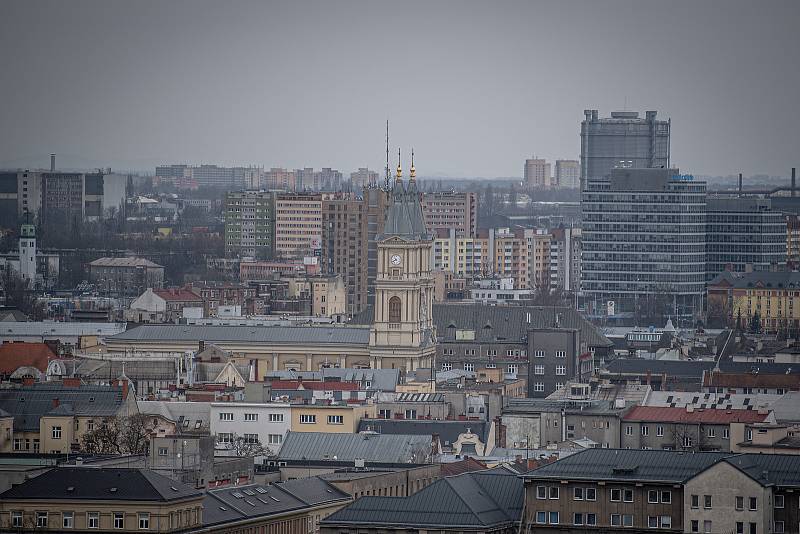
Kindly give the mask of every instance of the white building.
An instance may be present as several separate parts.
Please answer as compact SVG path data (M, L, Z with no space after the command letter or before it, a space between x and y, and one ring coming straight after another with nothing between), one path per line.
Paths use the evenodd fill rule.
M258 441L273 453L277 454L291 425L291 406L287 403L236 403L220 402L211 404L211 414L210 418L211 434L216 436L219 443L218 448L225 449L225 443L233 441L235 435L249 441Z

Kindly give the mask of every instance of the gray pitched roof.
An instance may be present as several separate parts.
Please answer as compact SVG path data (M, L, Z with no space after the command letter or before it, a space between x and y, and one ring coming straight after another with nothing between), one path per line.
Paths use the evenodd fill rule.
M369 341L369 329L344 326L335 327L327 326L219 326L197 325L142 325L110 337L108 341L136 341L145 343L162 341L195 342L200 340L216 343L233 342L278 343L346 344L367 345Z
M138 408L140 413L148 415L159 416L166 420L171 421L177 424L181 432L194 432L207 433L210 428L210 403L206 402L164 401L138 401ZM197 422L201 422L198 429Z
M197 490L147 469L131 468L111 468L57 467L8 490L0 495L0 500L15 499L73 500L77 499L90 500L171 501L202 495L202 490Z
M388 435L392 434L426 436L430 440L430 436L438 435L443 445L450 445L457 441L459 435L469 430L478 436L482 442L486 442L486 435L489 425L484 421L436 420L410 419L362 419L359 424L358 431L361 432L370 430L383 435Z
M383 234L377 239L385 239L391 237L399 237L409 241L427 240L431 238L426 230L419 195L415 181L409 181L407 189L401 180L396 180L391 196L391 202L387 210Z
M57 382L53 382L0 390L0 409L14 415L14 431L38 431L40 418L57 410L55 414L105 417L117 415L124 402L121 388L114 386L100 386L82 385L78 387L66 387ZM54 399L58 399L59 406L54 407Z
M124 374L136 384L142 380L176 380L176 360L133 359L117 360L100 360L84 358L75 360L76 364L74 374L80 377L99 380L114 380Z
M126 323L94 323L72 322L52 322L48 321L38 322L28 321L20 322L7 321L0 323L0 338L5 336L12 337L28 336L39 337L61 337L84 336L96 336L105 337L125 331Z
M358 434L307 432L290 431L286 435L278 455L280 461L326 461L353 462L358 458L370 463L425 463L431 460L431 437L420 435Z
M800 456L794 455L770 454L742 454L729 457L725 461L738 468L763 485L772 485L794 487L800 487Z
M713 464L730 455L730 453L712 452L697 452L691 453L679 451L590 448L533 470L523 475L525 478L538 479L621 480L635 480L671 483L677 483L685 481Z
M399 369L367 369L345 368L323 368L319 371L274 370L265 372L266 378L276 378L282 380L314 380L318 381L333 378L348 382L370 382L370 387L365 389L369 391L394 391L400 380Z
M481 530L491 527L513 526L521 516L524 491L522 480L509 470L497 468L488 470L467 473L438 480L429 486L408 497L362 497L350 505L334 513L323 520L322 525L365 525L386 527L403 526L418 528L439 528L469 530Z

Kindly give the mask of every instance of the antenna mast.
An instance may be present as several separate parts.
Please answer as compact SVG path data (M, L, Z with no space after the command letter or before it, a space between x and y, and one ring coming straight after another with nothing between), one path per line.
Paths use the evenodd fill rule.
M385 190L389 190L390 179L389 156L389 122L387 118L386 125L386 156L385 179Z

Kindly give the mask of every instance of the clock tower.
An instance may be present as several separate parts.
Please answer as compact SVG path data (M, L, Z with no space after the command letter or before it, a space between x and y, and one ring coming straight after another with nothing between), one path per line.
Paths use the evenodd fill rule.
M420 194L417 188L412 154L412 160L408 185L404 184L399 160L395 182L391 195L391 203L387 211L384 233L377 237L378 264L375 292L374 319L370 334L370 353L375 368L398 368L411 371L421 367L432 367L436 340L432 316L433 292L432 261L433 236L426 231L420 200Z

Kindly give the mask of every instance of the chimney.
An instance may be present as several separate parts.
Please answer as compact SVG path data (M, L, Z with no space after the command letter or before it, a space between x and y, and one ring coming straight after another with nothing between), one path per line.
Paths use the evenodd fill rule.
M53 172L56 170L56 154L52 153L50 155L50 171Z
M203 340L199 340L198 343L198 352L202 352L205 348L205 343Z
M796 194L796 169L794 166L791 170L791 195L793 198Z
M22 379L22 385L25 386L31 386L37 381L32 378L34 377L27 376L26 377Z
M738 178L738 195L740 196L742 195L743 183L743 178L742 173L739 173Z
M60 404L60 400L57 398L53 398L52 401L52 406L53 408L57 408Z
M118 381L117 385L121 388L122 392L122 396L123 400L127 399L129 391L129 385L128 380L124 379L122 380L118 380Z

